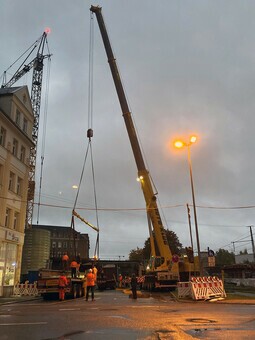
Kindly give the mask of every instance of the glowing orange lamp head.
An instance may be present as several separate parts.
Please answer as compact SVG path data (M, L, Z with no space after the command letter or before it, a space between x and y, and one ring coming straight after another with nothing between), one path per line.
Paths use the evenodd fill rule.
M178 140L174 142L174 146L177 148L181 148L186 144L180 140Z

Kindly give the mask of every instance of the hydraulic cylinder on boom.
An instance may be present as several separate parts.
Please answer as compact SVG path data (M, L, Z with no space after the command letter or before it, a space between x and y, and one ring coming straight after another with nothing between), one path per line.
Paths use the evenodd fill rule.
M179 279L179 268L171 252L158 208L156 195L153 189L152 183L149 172L146 168L136 131L123 87L116 60L113 53L108 35L102 14L102 8L98 6L91 6L90 10L95 14L97 19L108 60L121 108L127 131L138 170L138 175L145 200L148 217L151 222L153 229L150 233L150 238L152 246L156 243L159 251L159 256L156 256L155 251L155 245L153 248L149 271L145 276L144 288L152 289L154 288L173 287Z

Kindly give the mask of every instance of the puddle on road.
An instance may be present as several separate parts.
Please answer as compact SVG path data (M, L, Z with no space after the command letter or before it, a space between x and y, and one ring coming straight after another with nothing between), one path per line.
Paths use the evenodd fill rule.
M112 318L116 318L130 320L131 318L127 316L123 315L110 315L112 316L108 316L106 317Z
M185 320L188 322L199 323L203 324L201 323L216 323L217 321L209 319L199 318L190 318Z
M88 340L98 339L99 340L120 340L118 339L125 340L155 340L159 339L155 335L150 332L152 331L140 330L136 330L120 328L109 328L105 329L100 329L93 331L89 331L85 332L85 338Z
M221 332L227 329L217 328L194 328L196 329L192 329L184 332L187 333L189 335L193 336L197 338L208 338L206 337L210 334L207 333L216 332ZM216 338L216 334L214 334L215 339Z
M170 309L172 310L169 309L167 310L157 310L158 312L167 313L167 314L170 313L175 313L180 312L178 310L174 310Z

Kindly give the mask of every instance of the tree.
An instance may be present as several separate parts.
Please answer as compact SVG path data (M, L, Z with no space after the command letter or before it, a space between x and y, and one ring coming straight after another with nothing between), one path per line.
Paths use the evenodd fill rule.
M169 246L172 253L172 254L176 254L180 255L180 250L181 252L182 245L180 242L178 237L175 232L172 231L167 229L168 230L165 230ZM150 257L151 250L150 245L150 238L148 238L145 242L144 249L143 247L144 253L144 258L149 259ZM156 246L156 254L159 255L159 253L157 245Z
M226 250L220 248L217 252L216 250L215 258L216 256L216 265L231 265L235 263L235 256L233 252L228 252L230 251Z
M150 238L148 238L145 242L143 248L138 248L138 246L136 250L131 250L129 255L129 259L132 260L137 260L141 261L145 259L150 259L151 251L150 242ZM172 254L176 254L180 255L181 250L182 246L176 233L172 231L167 229L168 230L165 230L170 249L172 253ZM158 252L157 244L156 246L156 254L159 255L159 250Z
M239 252L240 255L244 255L248 254L248 252L246 248L244 250Z
M130 251L129 256L129 260L133 261L137 261L142 262L144 258L143 255L143 248L138 248L137 246L137 248Z

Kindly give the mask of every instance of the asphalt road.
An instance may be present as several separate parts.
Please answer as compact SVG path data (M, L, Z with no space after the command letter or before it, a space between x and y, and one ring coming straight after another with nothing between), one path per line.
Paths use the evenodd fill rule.
M37 300L28 302L8 304L0 306L0 340L12 339L65 340L69 339L74 340L87 339L99 340L132 339L190 339L194 338L205 339L255 339L255 305L200 302L177 302L172 299L170 294L155 294L150 297L133 300L121 291L114 291L96 292L96 302L86 302L83 298L61 302Z

